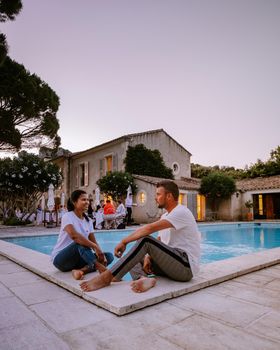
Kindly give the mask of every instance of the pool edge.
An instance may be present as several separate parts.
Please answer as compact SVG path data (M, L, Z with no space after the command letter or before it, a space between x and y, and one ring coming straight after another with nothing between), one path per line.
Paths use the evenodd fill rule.
M64 273L57 271L52 264L48 255L1 240L0 243L0 255L1 255L23 267L49 281L86 300L115 314L121 316L148 306L153 305L172 298L177 297L200 290L255 271L280 263L280 248L274 248L264 251L231 258L202 265L200 273L189 282L184 283L171 281L165 278L158 278L157 287L152 289L145 293L139 294L132 292L129 287L129 282L125 282L115 283L108 287L98 291L86 293L81 291L79 286L79 282L73 279L70 273Z

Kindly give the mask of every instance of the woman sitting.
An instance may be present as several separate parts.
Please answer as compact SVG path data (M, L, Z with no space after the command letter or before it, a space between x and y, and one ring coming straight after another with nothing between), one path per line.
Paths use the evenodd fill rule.
M70 271L72 270L73 277L78 280L83 278L86 273L92 272L97 270L100 272L104 271L106 266L110 264L114 259L112 254L108 252L103 253L95 238L94 233L92 220L89 219L85 213L88 209L89 201L86 192L81 190L77 190L72 193L67 205L68 212L64 214L62 218L61 227L57 242L53 250L51 255L54 266L63 272Z

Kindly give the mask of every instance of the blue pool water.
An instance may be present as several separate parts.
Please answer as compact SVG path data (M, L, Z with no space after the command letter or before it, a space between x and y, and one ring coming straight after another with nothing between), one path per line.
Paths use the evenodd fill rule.
M207 263L226 259L232 257L256 252L277 247L280 247L280 224L268 224L264 223L258 224L254 223L250 224L228 224L198 225L202 236L201 247L202 245L202 252L201 263ZM32 237L10 238L4 239L6 241L32 249L46 254L50 254L57 239L57 235L46 235L48 236ZM116 245L120 240L132 231L130 230L118 231L95 232L96 238L103 250L113 252Z

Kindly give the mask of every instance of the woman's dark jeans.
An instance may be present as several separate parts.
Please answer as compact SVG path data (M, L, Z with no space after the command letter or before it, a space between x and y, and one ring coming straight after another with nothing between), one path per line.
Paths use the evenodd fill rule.
M73 242L58 253L54 259L53 263L55 267L59 269L60 271L65 272L70 271L74 269L80 269L88 265L89 271L87 272L92 272L96 271L95 263L97 260L97 256L91 248L83 246ZM108 266L114 259L113 254L109 252L104 252L107 261Z

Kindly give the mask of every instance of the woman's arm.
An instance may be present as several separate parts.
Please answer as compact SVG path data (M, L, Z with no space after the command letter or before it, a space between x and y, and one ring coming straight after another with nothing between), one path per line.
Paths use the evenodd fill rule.
M94 249L97 256L99 262L105 266L107 265L107 260L105 255L99 245L97 241L96 240L94 233L93 232L89 234L89 240L95 244L96 248Z
M74 225L69 224L65 226L64 231L66 231L71 238L74 242L83 246L89 247L95 250L97 248L97 244L93 241L90 240L86 238L81 234L77 232L73 226Z

